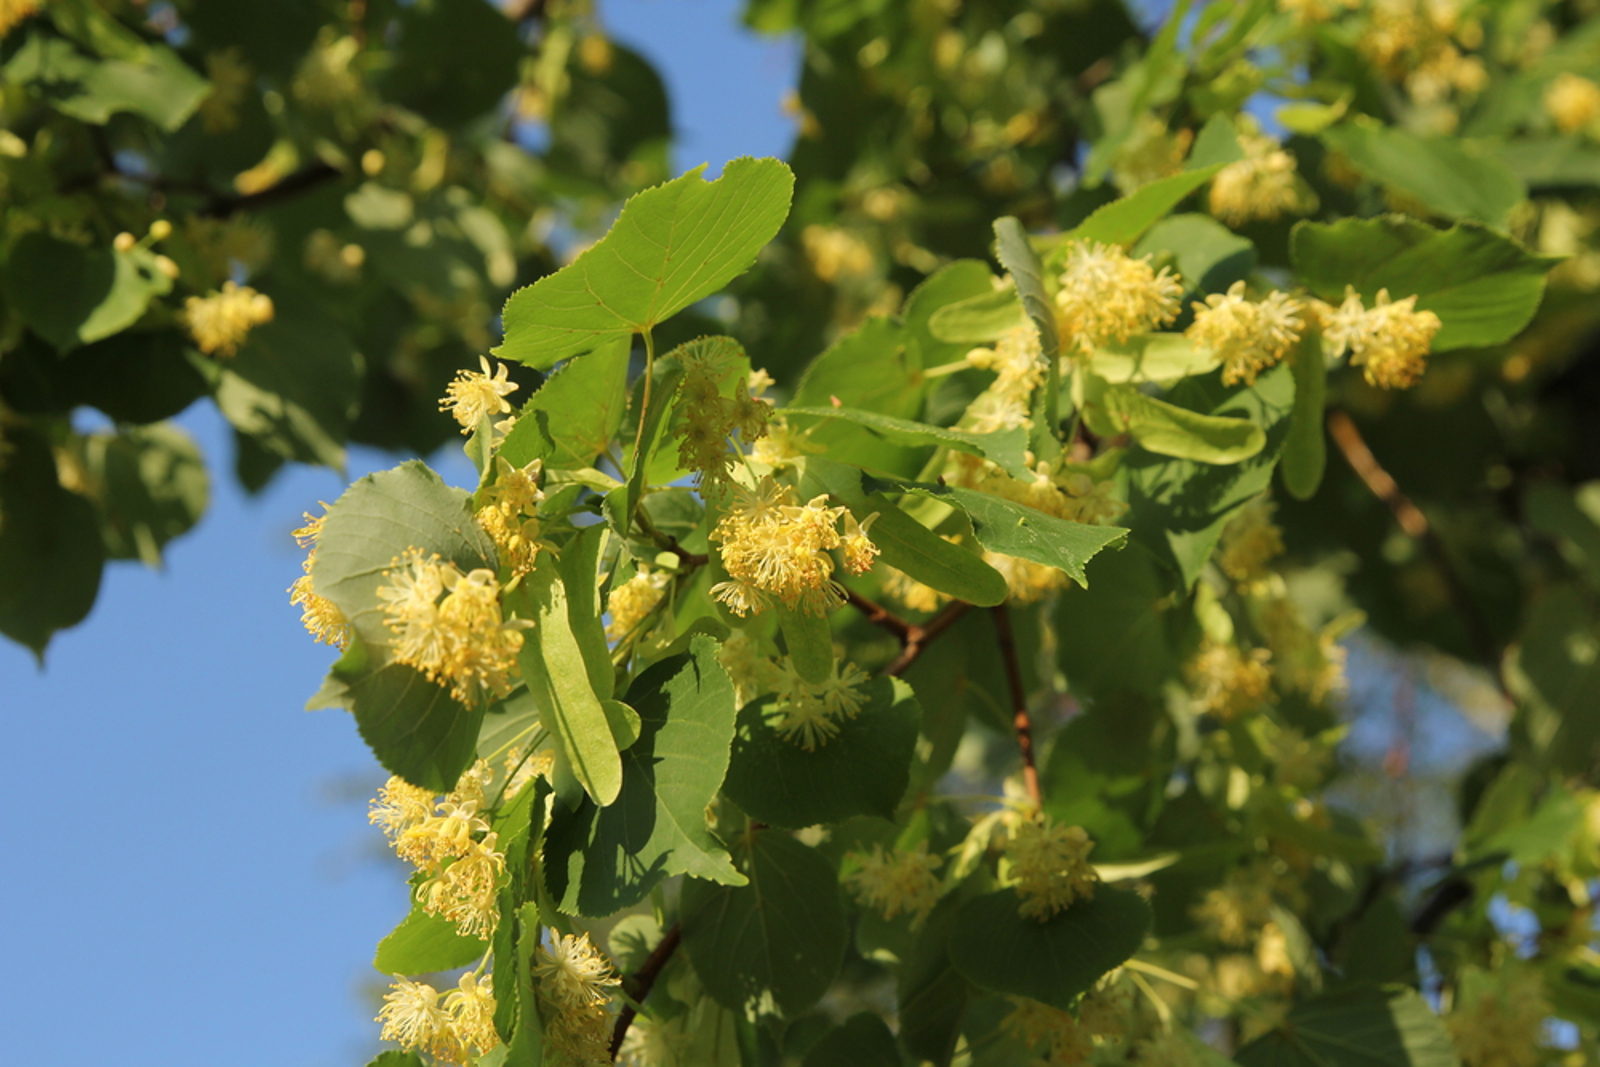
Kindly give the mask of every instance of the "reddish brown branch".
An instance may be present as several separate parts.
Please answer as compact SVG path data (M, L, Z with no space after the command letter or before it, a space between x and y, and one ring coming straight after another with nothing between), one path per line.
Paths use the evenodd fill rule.
M895 634L903 644L907 641L911 630L911 625L882 606L870 600L853 590L846 588L845 592L849 603L859 611L871 622Z
M1006 671L1012 699L1013 722L1022 759L1024 784L1030 797L1035 805L1042 805L1042 793L1035 759L1029 711L1007 606L1001 604L990 609L995 625L999 647Z
M643 1003L650 991L681 942L681 924L674 923L665 933L661 940L634 974L625 980L624 989L633 1002L624 1006L618 1015L609 1048L611 1059L616 1059L627 1032L637 1013L636 1005Z
M1389 508L1403 531L1419 542L1441 575L1463 626L1480 659L1498 676L1500 649L1487 620L1456 568L1441 538L1424 513L1400 488L1394 479L1378 461L1350 416L1339 409L1329 409L1326 420L1330 435L1351 468L1374 495Z
M886 675L898 677L910 668L930 644L954 624L972 605L964 601L951 601L926 625L909 625L899 654L884 671Z

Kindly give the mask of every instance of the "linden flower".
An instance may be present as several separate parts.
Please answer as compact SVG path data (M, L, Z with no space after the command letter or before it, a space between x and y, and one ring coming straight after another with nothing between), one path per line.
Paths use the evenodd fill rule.
M1319 301L1312 305L1322 320L1324 337L1333 349L1334 359L1349 350L1351 366L1364 366L1364 375L1370 384L1384 389L1407 388L1422 377L1433 339L1443 324L1432 311L1415 311L1416 295L1391 303L1387 288L1380 290L1371 309L1365 309L1353 286L1347 286L1345 299L1337 309Z
M454 1030L451 1016L439 1005L439 993L430 985L395 975L396 981L384 999L384 1004L375 1020L383 1023L380 1039L399 1042L403 1050L425 1050L436 1057L455 1063L463 1062L461 1043Z
M397 636L392 650L396 661L413 666L433 681L449 685L453 696L466 705L477 706L492 696L505 696L519 670L516 658L522 646L525 623L503 620L497 579L492 571L480 568L464 574L452 564L423 558L419 549L412 548L387 571L376 593L383 602L387 625Z
M1011 328L1002 335L992 348L974 348L964 359L971 367L996 372L997 378L969 407L962 421L963 428L976 433L994 432L1026 425L1029 420L1029 402L1033 392L1044 380L1048 369L1043 357L1037 330L1030 325Z
M437 806L438 814L432 814L399 834L394 846L398 855L424 870L438 869L446 859L466 856L478 847L474 834L489 832L489 824L478 813L476 803L446 799Z
M1225 721L1229 721L1260 706L1270 695L1271 675L1267 665L1271 653L1265 649L1254 649L1246 656L1234 645L1207 640L1184 670L1201 710Z
M1225 527L1217 560L1222 570L1237 583L1244 585L1261 580L1268 573L1267 565L1284 551L1281 529L1272 521L1274 505L1264 497L1259 497L1243 507Z
M843 602L844 595L832 576L834 564L827 552L843 544L836 525L847 509L826 506L826 495L819 495L803 506L796 506L793 490L766 476L753 492L736 484L733 503L710 535L721 547L721 561L732 580L716 584L710 593L739 616L768 609L775 599L791 609L822 617ZM872 554L855 545L847 555L846 566L853 570L864 561L869 567ZM865 528L856 528L856 535L865 539Z
M1468 972L1453 1009L1446 1020L1457 1050L1467 1067L1532 1067L1545 1061L1541 1049L1544 1020L1552 1014L1539 973L1525 965L1501 969L1492 977L1476 972Z
M494 1015L497 1005L492 992L492 982L487 976L481 980L473 973L460 976L457 989L446 994L443 1001L444 1010L450 1014L452 1027L463 1048L472 1048L480 1056L501 1043L494 1025Z
M243 59L243 52L235 47L223 50L209 53L205 57L208 77L211 83L211 93L200 103L199 112L205 131L212 134L225 133L238 127L238 111L254 79L254 71Z
M949 599L947 595L910 577L903 572L885 565L880 586L883 593L911 610L927 613L935 612Z
M715 485L725 482L733 461L728 440L737 433L748 446L765 435L772 408L758 396L772 381L763 371L738 381L732 399L721 396L722 383L738 365L733 361L738 347L725 342L695 342L683 358L684 374L674 420L680 438L679 465L699 473L701 483Z
M610 1063L609 1044L613 1026L612 1017L602 1006L588 1007L556 1007L547 1015L543 1037L547 1049L554 1051L553 1062L590 1067L598 1067Z
M1303 328L1300 303L1282 292L1274 292L1258 303L1244 299L1245 283L1237 280L1225 294L1209 294L1203 303L1194 303L1195 318L1185 335L1197 345L1211 350L1223 363L1222 380L1227 386L1243 381L1251 385L1261 371L1276 364L1300 338Z
M839 733L841 722L858 715L866 698L858 688L868 681L867 675L853 664L835 659L829 678L818 684L807 683L788 660L776 667L773 686L776 696L769 713L775 729L787 740L810 752Z
M1543 97L1544 108L1560 131L1567 133L1582 131L1593 125L1600 116L1600 83L1570 72L1563 72L1551 81Z
M1044 922L1079 899L1091 899L1098 876L1086 859L1094 844L1081 826L1056 826L1048 815L1036 813L1010 830L1005 852L1018 895L1023 899L1018 911L1022 916Z
M542 944L536 952L540 961L535 968L535 975L544 994L563 1008L591 1008L605 1004L610 998L608 987L620 986L620 980L614 973L610 964L592 945L587 934L563 935L552 931L548 950Z
M298 544L308 552L302 566L303 574L289 588L291 605L302 607L302 623L317 641L343 650L348 646L351 636L349 621L335 604L315 592L312 574L317 544L326 515L314 517L308 513L303 513L307 525L293 532Z
M1095 1049L1091 1038L1070 1012L1054 1008L1029 998L1007 996L1014 1008L1001 1022L1002 1028L1033 1049L1048 1048L1049 1062L1066 1064L1087 1062Z
M274 306L271 298L247 286L240 286L230 280L223 283L222 289L205 297L189 297L185 303L184 317L190 332L201 351L206 354L227 357L234 356L253 328L271 321L274 316Z
M638 572L626 582L612 590L607 599L607 609L612 619L606 630L607 640L620 641L642 624L661 602L670 583L670 575L664 572L650 571L641 566Z
M1182 284L1166 267L1157 274L1146 257L1133 260L1119 246L1074 241L1068 243L1055 297L1060 330L1065 348L1086 352L1113 339L1119 341L1172 321L1178 315Z
M1267 863L1257 863L1232 869L1224 884L1210 890L1192 910L1194 916L1214 938L1227 945L1239 947L1248 946L1271 919L1276 879Z
M514 467L504 457L496 455L496 479L482 494L482 503L473 517L496 544L502 563L516 575L530 574L536 564L537 553L545 547L539 539L541 527L535 513L537 505L545 499L538 482L542 474L542 460L537 457L521 468Z
M37 12L40 0L0 0L0 38L4 38L14 27Z
M518 386L508 380L508 367L502 363L492 371L488 359L480 356L481 372L461 369L447 388L446 396L440 400L440 410L449 412L462 427L463 435L474 432L484 418L510 413L513 408L504 398L517 390Z
M407 831L420 824L432 815L435 804L435 796L431 791L414 785L397 776L392 776L378 791L378 797L370 803L369 822L379 825L392 845Z
M504 855L497 850L498 835L490 831L482 841L468 847L466 853L443 868L441 872L418 886L415 896L426 912L456 923L459 935L487 940L493 934L498 922L497 892L506 868Z
M1213 179L1207 203L1211 214L1228 225L1235 227L1253 220L1272 220L1287 214L1304 214L1315 206L1311 201L1312 193L1299 182L1295 158L1281 147L1276 139L1261 133L1252 120L1245 118L1238 139L1246 157L1227 166Z
M927 842L919 842L914 850L893 850L886 856L881 845L874 845L871 855L853 852L848 855L859 863L859 868L846 879L862 903L878 911L884 919L891 920L901 913L910 916L912 928L919 926L936 905L941 894L942 882L934 872L942 865L942 858L927 854Z

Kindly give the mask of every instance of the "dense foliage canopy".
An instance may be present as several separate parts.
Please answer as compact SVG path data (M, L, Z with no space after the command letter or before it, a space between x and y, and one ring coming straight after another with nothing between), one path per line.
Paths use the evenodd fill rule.
M749 0L750 26L804 38L793 154L667 178L671 125L661 79L578 2L227 0L0 0L0 631L37 652L90 611L106 559L145 560L201 519L208 472L172 415L209 396L237 431L236 477L260 488L285 461L340 465L350 441L421 453L462 438L480 480L453 488L417 459L360 480L298 532L309 555L291 596L311 634L339 651L312 707L345 709L388 773L371 817L413 872L414 909L381 944L383 1064L857 1065L1070 1063L1303 1067L1577 1066L1600 1057L1600 442L1591 412L1600 392L1600 11L1546 0L1179 0L1148 33L1114 0ZM1452 786L1460 833L1428 853L1401 839L1349 737L1359 689L1396 670L1445 694L1505 741ZM1399 724L1378 776L1400 801L1433 744L1405 691L1378 710ZM108 417L104 432L73 428L84 406ZM1387 645L1399 669L1349 653Z

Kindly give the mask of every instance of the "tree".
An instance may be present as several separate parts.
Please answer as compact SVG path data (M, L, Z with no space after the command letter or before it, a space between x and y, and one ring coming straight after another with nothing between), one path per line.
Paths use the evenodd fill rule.
M66 414L86 402L131 425L161 418L209 390L247 439L247 483L285 458L334 462L344 437L422 447L459 428L479 484L452 488L417 460L360 480L299 532L309 555L294 597L312 634L341 652L312 705L347 709L390 777L371 814L414 874L414 906L374 961L396 981L382 1009L387 1063L1026 1063L1525 1065L1597 1053L1592 904L1600 871L1593 449L1582 415L1597 313L1590 233L1600 166L1600 23L1567 5L1180 4L1147 36L1115 5L749 4L753 26L805 35L801 138L788 162L747 159L661 183L666 104L647 66L595 34L583 8L528 9L526 67L516 25L477 0L352 10L258 33L197 1L161 41L129 13L61 0L6 36L11 134L7 239L0 624L35 648L87 610L102 554L150 553L196 518L195 463L169 431L132 425L104 441L73 434ZM1511 720L1507 745L1461 784L1461 836L1447 856L1405 856L1339 803L1344 636L1359 627L1433 653ZM620 192L634 192L604 234L560 268L521 223L533 203L589 224ZM537 165L488 114L512 88L552 135ZM253 266L238 235L254 228L306 253ZM313 388L332 359L350 368L342 401ZM492 340L480 302L517 282ZM162 403L125 411L132 367ZM234 142L257 103L271 139ZM426 350L438 371L385 391ZM34 590L81 576L75 604ZM339 322L367 362L326 345ZM230 250L208 275L203 231ZM1520 907L1533 925L1518 939L1501 917Z

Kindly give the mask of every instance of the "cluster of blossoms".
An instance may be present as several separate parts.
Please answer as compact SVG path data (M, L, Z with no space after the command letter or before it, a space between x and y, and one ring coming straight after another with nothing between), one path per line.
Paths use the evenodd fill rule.
M1247 587L1260 581L1268 575L1268 564L1284 553L1282 531L1272 520L1274 505L1263 495L1241 508L1224 529L1216 559L1223 572L1239 586Z
M1316 195L1298 177L1296 160L1276 139L1261 132L1252 118L1242 117L1238 140L1245 157L1226 166L1213 179L1208 196L1208 207L1212 215L1228 225L1236 227L1253 220L1273 220L1289 214L1304 214L1316 209Z
M1048 368L1043 358L1037 331L1030 325L1010 328L990 347L975 348L965 356L967 366L994 372L998 376L969 405L960 422L960 428L975 433L992 433L1030 425L1030 405L1033 392L1043 383Z
M818 496L801 507L792 488L765 476L753 491L735 483L732 503L709 537L720 545L721 563L731 578L712 587L712 596L740 616L769 609L776 600L789 609L822 617L844 602L844 594L833 578L834 563L828 551L842 548L849 573L861 573L870 568L878 550L866 534L874 516L859 524L845 507L828 507L825 496ZM837 526L843 518L843 534Z
M1545 1020L1553 1014L1539 972L1529 966L1500 967L1493 976L1477 971L1467 971L1446 1022L1465 1067L1532 1067L1547 1061L1540 1042Z
M274 316L274 306L271 298L247 286L240 286L230 280L223 283L222 289L203 297L189 297L185 303L184 319L198 347L204 354L227 357L234 356L253 328L271 321Z
M862 689L869 677L858 666L836 658L828 678L816 684L803 678L787 657L775 658L764 653L759 642L741 630L734 630L722 649L718 659L734 683L736 704L741 707L766 694L774 697L766 709L766 717L776 731L787 740L811 752L838 734L843 722L858 715L868 699Z
M1076 241L1068 243L1062 256L1055 299L1058 327L1064 353L1076 351L1086 354L1111 341L1124 341L1129 337L1172 321L1178 315L1183 287L1178 277L1164 267L1158 272L1152 267L1149 256L1134 259L1118 246Z
M439 1061L454 1064L466 1064L473 1055L482 1055L501 1043L493 1022L496 1005L489 978L472 973L461 975L458 987L443 996L431 985L398 976L377 1017L383 1024L381 1039L399 1042L403 1050L425 1051Z
M1244 281L1235 281L1225 294L1209 294L1203 303L1194 302L1195 318L1185 335L1197 345L1210 350L1222 361L1222 382L1228 386L1241 382L1251 385L1262 371L1278 363L1299 340L1304 329L1302 318L1303 304L1282 292L1273 292L1259 302L1246 299Z
M515 576L531 573L541 547L539 522L536 516L536 507L545 499L539 483L543 468L542 460L536 458L518 469L502 456L495 456L496 476L493 483L480 493L480 505L475 514L476 521L495 543L503 563Z
M942 881L935 871L944 863L940 856L929 854L925 840L914 849L893 849L886 855L881 845L874 845L871 854L853 852L847 855L859 865L846 879L862 903L876 910L888 921L902 914L909 916L913 930L924 921L937 903L942 893Z
M610 964L591 944L587 934L564 935L551 931L548 948L539 946L534 972L545 1020L544 1038L551 1048L574 1064L597 1064L610 1062L609 1043L611 1030L610 989L621 984Z
M1095 1047L1090 1033L1071 1012L1058 1009L1026 997L1007 996L1013 1008L1002 1020L1001 1027L1031 1049L1044 1050L1049 1064L1070 1064L1087 1063L1094 1052Z
M239 109L253 86L256 71L244 60L243 51L237 47L208 52L205 58L207 77L211 84L211 91L199 106L199 115L207 133L216 134L227 133L239 125Z
M703 488L726 484L734 457L729 448L729 440L736 432L747 447L765 435L772 406L758 396L771 381L762 371L737 381L732 398L721 396L722 383L730 374L733 346L724 346L713 340L695 345L683 357L684 374L674 419L679 437L679 463L682 468L698 472Z
M1386 389L1411 387L1422 376L1433 339L1443 324L1433 311L1415 311L1416 295L1392 303L1386 288L1379 291L1371 308L1366 308L1353 286L1347 286L1345 298L1337 308L1316 300L1312 305L1322 322L1323 335L1335 359L1349 350L1351 366L1363 366L1366 380L1372 385Z
M413 547L386 569L376 595L384 602L385 621L394 635L393 658L420 671L431 681L449 685L453 697L470 707L507 694L519 672L517 659L527 621L503 619L498 581L494 572L484 567L464 573L452 563L428 557Z
M481 814L491 773L486 761L480 760L462 776L453 791L438 801L432 792L391 776L371 805L369 820L380 826L397 854L428 876L416 889L416 898L426 911L455 923L461 935L487 940L497 925L496 891L505 872L505 856L497 849L498 837Z
M298 544L308 552L302 566L303 573L289 588L291 604L302 608L302 623L317 641L343 650L348 646L351 635L349 621L337 606L314 590L312 571L315 560L317 543L320 537L326 514L314 517L309 513L304 513L305 526L293 532Z
M1021 900L1019 912L1023 916L1043 923L1078 900L1092 898L1098 877L1087 858L1094 844L1082 826L1057 826L1047 814L1035 812L1025 818L1019 819L1008 829L1005 852L1011 879Z
M487 358L480 357L481 371L461 370L447 388L446 396L440 400L440 410L449 412L462 428L462 435L470 434L476 431L483 419L509 414L513 407L504 399L519 387L508 379L508 367L502 363L492 370ZM514 420L507 419L494 424L495 433L503 433L507 431Z
M1111 165L1112 174L1119 190L1126 195L1148 182L1179 173L1193 141L1193 131L1186 128L1170 133L1167 124L1147 110L1140 114L1132 133L1119 149Z
M1600 118L1600 85L1590 79L1571 72L1563 72L1555 77L1547 87L1543 97L1543 106L1557 128L1564 133L1575 133L1589 131Z
M622 640L635 631L663 600L672 577L665 571L656 571L640 565L634 576L627 581L613 588L608 595L606 607L611 619L606 629L607 639L614 642Z
M1270 650L1253 649L1246 655L1235 644L1208 640L1185 667L1185 675L1200 710L1224 721L1230 721L1259 708L1269 697L1271 691Z
M1452 132L1460 118L1447 102L1453 93L1471 97L1481 91L1488 83L1488 72L1481 58L1464 53L1482 45L1483 25L1474 18L1463 18L1460 0L1375 0L1357 46L1362 55L1390 80L1403 84L1415 103L1428 112L1417 117L1438 133Z

